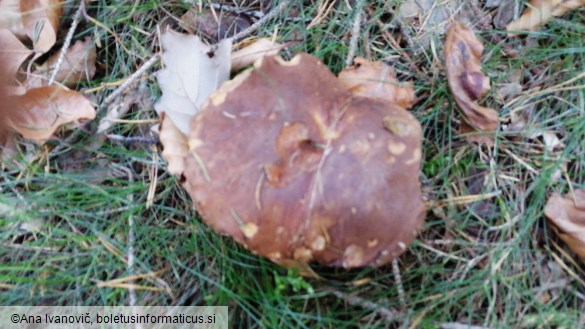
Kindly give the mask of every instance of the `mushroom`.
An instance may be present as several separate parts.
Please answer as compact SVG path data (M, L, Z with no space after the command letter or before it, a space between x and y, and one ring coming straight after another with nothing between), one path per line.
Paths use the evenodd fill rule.
M384 265L403 253L416 236L423 223L425 211L419 179L421 155L421 126L414 117L400 106L387 100L361 96L353 93L322 64L309 54L299 54L288 62L274 55L262 58L250 69L223 84L210 98L190 123L189 154L186 158L185 186L204 221L218 232L229 235L254 253L288 267L313 262L347 268Z

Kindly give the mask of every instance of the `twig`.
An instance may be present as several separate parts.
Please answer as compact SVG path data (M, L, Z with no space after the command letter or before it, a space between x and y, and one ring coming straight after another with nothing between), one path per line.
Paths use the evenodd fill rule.
M80 20L81 14L84 10L85 4L85 0L79 0L79 7L74 16L73 21L66 37L57 61L53 70L50 77L48 84L52 85L59 70L64 61L65 57L70 45L74 35L75 31Z
M349 304L353 306L358 306L376 313L380 314L386 321L391 322L396 321L402 314L393 309L385 307L381 305L365 299L361 297L357 296L351 296L341 291L332 289L327 291L337 297L342 299Z
M365 1L361 0L356 4L356 11L351 32L351 37L350 41L349 48L346 60L346 66L348 67L352 65L354 56L356 52L358 40L360 32L362 14Z
M398 264L398 262L395 258L392 262L392 267L398 293L399 301L402 307L406 307L405 293L401 278L400 270Z
M256 22L247 28L241 31L232 37L233 40L236 41L243 38L247 36L252 32L259 28L261 26L267 21L271 19L280 13L290 2L290 0L284 0L275 8L271 10L271 11Z
M160 53L155 54L146 62L123 83L106 98L102 104L102 107L106 107L112 102L121 94L133 83L152 66L157 63L160 58Z
M206 7L210 7L227 12L233 13L239 15L245 15L254 17L258 19L262 19L266 14L260 11L256 11L247 9L241 9L236 7L220 4L214 3L208 4L210 3L204 3L205 8Z
M452 322L448 322L450 323L445 323L441 324L440 328L443 329L491 329L491 328L479 326L475 326L458 323Z
M136 143L155 144L160 142L156 139L144 137L140 137L124 136L112 134L107 134L107 138L111 140L124 142L131 143Z

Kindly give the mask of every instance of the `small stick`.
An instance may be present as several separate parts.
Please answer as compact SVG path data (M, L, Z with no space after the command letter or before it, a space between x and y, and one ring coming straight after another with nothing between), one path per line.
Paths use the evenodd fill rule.
M346 66L348 67L352 65L354 56L356 52L358 40L360 32L362 14L365 1L364 0L360 0L356 6L356 13L354 18L353 25L351 32L351 37L350 41L349 48L346 60Z
M135 72L111 94L106 98L102 104L102 107L106 107L108 105L112 102L121 94L134 82L160 59L160 53L155 54L146 62Z
M398 262L395 258L392 262L392 267L395 281L396 281L397 290L398 290L399 301L402 307L406 306L405 296L405 292L402 283L399 266L398 267Z
M123 142L134 143L136 143L155 144L159 142L157 139L155 139L144 137L132 137L124 136L113 134L106 134L107 138L111 140Z
M80 20L81 14L84 10L85 4L85 0L81 0L78 9L75 14L72 23L60 52L59 57L51 74L48 84L52 85L59 70L64 61L67 52L69 48L74 35L75 31Z
M358 296L352 296L345 293L341 291L333 289L329 290L329 288L327 291L337 297L342 299L349 304L353 306L358 306L376 313L380 314L386 321L391 322L396 321L401 315L400 313L393 309L385 307L381 305L368 300Z
M275 8L256 22L244 30L238 33L231 38L236 41L245 37L249 35L249 34L257 29L267 21L271 19L281 12L285 7L289 5L290 0L285 0L280 3L278 7Z
M244 9L241 9L236 7L220 4L214 3L210 3L212 4L205 3L204 6L206 7L210 7L216 9L222 10L222 11L234 13L238 15L242 15L241 14L254 17L258 19L262 19L266 14L260 11L256 11Z

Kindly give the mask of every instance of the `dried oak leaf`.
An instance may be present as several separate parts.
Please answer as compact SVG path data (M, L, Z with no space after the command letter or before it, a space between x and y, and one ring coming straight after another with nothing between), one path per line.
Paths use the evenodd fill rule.
M575 190L574 197L567 195L563 198L557 191L550 197L545 208L545 214L550 223L552 224L560 238L578 255L585 260L585 189Z
M253 64L258 59L265 56L275 55L286 46L275 42L268 38L262 38L256 40L240 49L232 52L231 59L231 71L238 71Z
M39 142L43 142L53 135L56 129L64 124L78 122L82 120L89 120L95 118L95 112L93 107L89 101L83 96L77 92L63 89L57 86L49 86L27 90L26 94L15 96L10 96L6 97L4 106L0 112L0 130L5 134L17 132L25 137Z
M191 9L180 18L179 25L184 29L194 34L200 33L215 42L230 37L247 28L251 25L251 21L244 16L236 15L232 15L215 9L206 10L199 12L195 9Z
M170 174L178 176L182 174L185 168L185 157L189 154L188 140L187 136L180 131L164 112L161 115L161 121L159 129L159 139L164 148L162 154L165 159L168 163L168 170Z
M393 68L380 61L375 62L371 62L361 57L354 58L354 66L343 70L339 75L339 79L344 83L349 90L355 94L360 96L384 99L396 105L405 109L412 107L415 98L414 91L411 85L402 85L396 78L396 74Z
M7 83L14 78L23 61L33 52L25 47L22 43L13 33L6 29L0 29L0 81Z
M558 17L572 10L585 5L585 0L532 0L530 4L526 9L521 17L507 25L506 29L509 31L534 31L555 17Z
M22 20L26 34L33 42L34 50L39 55L45 53L52 48L56 41L60 18L63 12L62 0L20 0L20 10L22 14Z
M224 39L214 51L211 47L205 44L196 36L181 34L172 30L168 30L161 35L163 69L157 72L156 77L162 92L159 102L155 105L155 109L159 115L163 112L171 119L176 127L185 135L189 135L189 121L200 109L203 104L212 93L217 90L220 84L229 79L230 67L231 39Z
M78 83L82 82L91 81L96 71L95 63L96 61L96 49L93 42L89 37L82 40L78 40L66 51L64 59L60 66L55 76L55 80L60 82L66 86L73 87ZM39 87L45 85L56 67L61 52L59 51L50 57L40 66L36 69L31 78L27 82L27 87Z
M477 131L484 132L495 132L498 126L498 113L493 109L480 106L475 102L480 98L490 89L489 79L481 71L480 60L484 48L471 29L459 22L454 22L448 32L444 47L447 76L450 89L463 116L464 121L459 129L464 133ZM493 136L483 135L475 135L473 141L493 145Z
M313 261L328 265L348 268L383 265L404 252L423 224L425 212L419 179L422 136L421 126L409 112L387 100L355 95L318 60L308 54L300 54L287 62L276 56L268 56L256 62L254 67L225 83L210 98L203 110L192 119L189 141L190 154L185 161L185 186L205 222L219 232L229 235L252 251L285 266L305 265Z

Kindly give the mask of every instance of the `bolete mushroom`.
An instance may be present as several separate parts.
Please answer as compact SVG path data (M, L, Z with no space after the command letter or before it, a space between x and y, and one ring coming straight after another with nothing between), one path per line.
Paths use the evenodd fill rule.
M190 152L186 160L185 185L204 221L217 231L231 236L254 253L286 266L316 262L326 265L348 268L383 265L404 252L423 224L425 212L419 179L421 155L421 126L410 113L390 101L355 95L322 64L311 55L301 54L287 62L276 56L263 57L251 68L220 87L191 121Z

